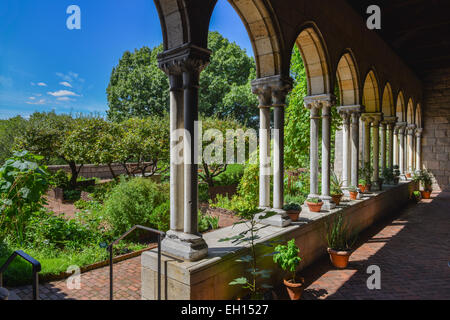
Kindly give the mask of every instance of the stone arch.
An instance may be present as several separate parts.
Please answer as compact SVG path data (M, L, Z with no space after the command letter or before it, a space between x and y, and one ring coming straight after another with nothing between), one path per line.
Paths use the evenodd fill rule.
M379 93L380 91L378 81L374 71L370 70L367 75L364 82L363 93L363 104L366 108L366 112L370 113L375 112L380 112L380 100Z
M394 103L393 96L392 88L389 82L385 85L385 86L383 94L382 103L382 111L385 116L394 116L395 111L394 107Z
M408 124L412 124L416 123L414 121L415 116L414 111L414 104L412 99L411 97L408 101L406 116L407 118L407 122Z
M329 93L331 92L329 65L324 43L320 34L314 26L307 26L300 33L296 40L296 44L301 54L305 67L307 77L308 91L308 95L315 95Z
M279 26L272 13L272 9L267 6L263 0L228 0L240 17L247 30L253 47L257 71L257 78L266 77L281 74L282 68L282 63L281 52L282 46L279 34L282 34L279 30Z
M422 111L420 103L418 103L416 108L415 119L415 124L416 124L418 128L422 128Z
M400 91L397 98L396 107L396 116L398 117L398 121L400 122L404 122L406 120L405 117L405 101L404 96L402 91Z
M340 100L341 105L356 105L360 102L359 94L360 90L358 72L356 65L355 60L351 52L345 52L342 56L338 64L336 73L337 83L339 88L339 92Z

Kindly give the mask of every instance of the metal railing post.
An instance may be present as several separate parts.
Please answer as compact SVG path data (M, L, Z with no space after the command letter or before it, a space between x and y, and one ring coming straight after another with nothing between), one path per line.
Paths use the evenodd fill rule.
M110 300L113 300L113 245L111 244L109 248L110 254Z

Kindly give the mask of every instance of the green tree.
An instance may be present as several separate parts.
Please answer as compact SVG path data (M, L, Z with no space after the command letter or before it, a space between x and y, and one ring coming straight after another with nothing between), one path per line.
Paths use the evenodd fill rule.
M20 116L16 116L18 117L11 118L7 120L0 120L0 163L4 163L5 160L13 155L14 150L13 149L15 140L20 134L26 126L27 120L26 120Z
M201 74L200 81L199 104L199 113L204 117L216 116L223 119L231 116L243 123L253 126L257 126L258 106L257 98L251 94L250 83L256 76L254 60L246 54L245 50L241 49L237 44L231 43L217 32L210 32L208 46L213 51L210 64ZM169 85L167 76L158 68L157 56L163 49L162 44L152 49L144 47L132 53L128 51L124 53L118 64L113 70L107 92L109 106L108 119L119 122L130 117L144 117L158 115L162 116L165 111L169 112Z

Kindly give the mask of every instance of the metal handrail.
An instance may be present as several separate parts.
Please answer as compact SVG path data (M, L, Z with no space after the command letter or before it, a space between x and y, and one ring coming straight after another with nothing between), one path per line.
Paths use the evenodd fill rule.
M18 250L13 253L3 265L0 269L0 287L4 286L3 285L3 274L12 262L17 256L21 257L32 265L32 278L33 296L33 300L39 300L39 283L38 274L41 270L41 265L39 261L38 261L21 250Z
M138 229L154 233L158 235L158 300L161 300L161 237L165 237L165 233L161 231L147 227L139 225L135 225L129 230L120 237L111 243L108 248L110 255L110 300L113 300L113 246L133 232Z

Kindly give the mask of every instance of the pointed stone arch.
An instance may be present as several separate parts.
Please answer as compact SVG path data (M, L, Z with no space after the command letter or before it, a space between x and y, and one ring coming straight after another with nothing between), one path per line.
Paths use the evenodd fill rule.
M415 124L416 124L418 128L422 128L422 112L421 105L419 102L416 107L415 120Z
M404 96L402 91L400 91L397 98L396 107L396 115L398 118L398 122L402 122L406 121L405 114L405 101Z
M394 104L392 88L389 82L385 84L385 87L383 92L382 105L382 111L385 117L386 116L394 116L395 111Z
M296 44L301 54L305 67L307 77L308 93L310 96L329 93L331 92L329 65L324 43L320 34L314 26L308 26L300 32L299 36L297 37Z
M411 97L408 101L406 116L406 122L409 124L415 124L414 120L415 116L414 111L414 104L412 99Z
M379 87L379 83L376 76L374 71L370 70L367 75L364 82L363 93L363 104L366 108L366 112L371 113L380 112L380 98L379 94L380 90Z
M359 82L358 71L355 60L351 52L345 52L342 56L338 64L336 73L336 77L339 90L339 96L341 105L356 105L360 103L360 87Z

